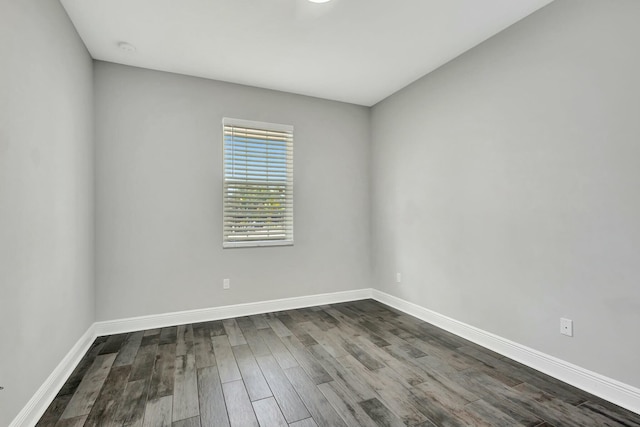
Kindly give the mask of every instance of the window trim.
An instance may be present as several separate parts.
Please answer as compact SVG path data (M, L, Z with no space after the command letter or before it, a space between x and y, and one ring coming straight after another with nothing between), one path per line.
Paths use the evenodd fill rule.
M240 248L259 247L282 246L294 246L294 196L293 192L294 188L293 173L294 168L293 153L293 138L294 126L288 125L248 120L223 117L222 122L222 196L223 200L222 207L223 248ZM225 154L227 146L225 135L225 127L235 127L268 131L281 132L290 134L291 142L287 143L287 156L291 159L286 161L286 166L287 174L291 177L285 181L287 190L290 194L291 204L287 211L290 212L291 219L290 224L285 225L285 236L283 239L271 240L228 241L228 236L225 230L225 224L227 217L226 207L227 201L226 185L227 161Z

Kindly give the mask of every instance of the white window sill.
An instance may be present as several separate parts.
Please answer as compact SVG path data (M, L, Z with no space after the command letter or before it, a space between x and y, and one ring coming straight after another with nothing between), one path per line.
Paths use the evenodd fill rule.
M223 242L223 249L232 248L239 248L258 247L281 246L293 246L294 242L291 240L280 240L276 241L261 241L239 242Z

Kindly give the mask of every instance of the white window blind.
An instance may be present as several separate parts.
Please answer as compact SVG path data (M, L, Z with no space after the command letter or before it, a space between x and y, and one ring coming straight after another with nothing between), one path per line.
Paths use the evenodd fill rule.
M293 126L224 118L223 123L224 154L223 221L223 247L293 245Z

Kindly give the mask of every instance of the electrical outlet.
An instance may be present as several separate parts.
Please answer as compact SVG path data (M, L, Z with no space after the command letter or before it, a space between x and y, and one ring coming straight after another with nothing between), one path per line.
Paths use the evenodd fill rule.
M229 289L230 287L230 279L226 278L227 279L223 279L223 289Z
M563 318L560 319L561 326L560 324L561 328L560 330L561 334L566 335L572 337L573 335L573 321L569 319Z
M402 274L399 272L397 272L396 275L396 283L401 283L402 279Z

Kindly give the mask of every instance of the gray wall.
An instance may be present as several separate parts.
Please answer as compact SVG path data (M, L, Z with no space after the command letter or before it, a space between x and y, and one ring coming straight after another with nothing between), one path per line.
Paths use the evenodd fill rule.
M467 323L624 382L640 387L638 326L640 322L640 48L640 2L633 0L557 1L382 102L373 109L373 272L379 289ZM575 338L559 335L559 320L562 315L574 320ZM395 271L403 272L403 283L394 284Z
M0 384L6 388L0 392L0 426L8 425L94 320L93 261L92 61L58 1L9 0L0 2L0 341Z
M272 91L100 62L95 62L97 188L96 195L96 264L97 319L105 320L370 287L369 178L369 108ZM224 116L294 125L295 246L287 247L222 249L222 153L221 120ZM222 290L222 278L231 278L231 290Z

